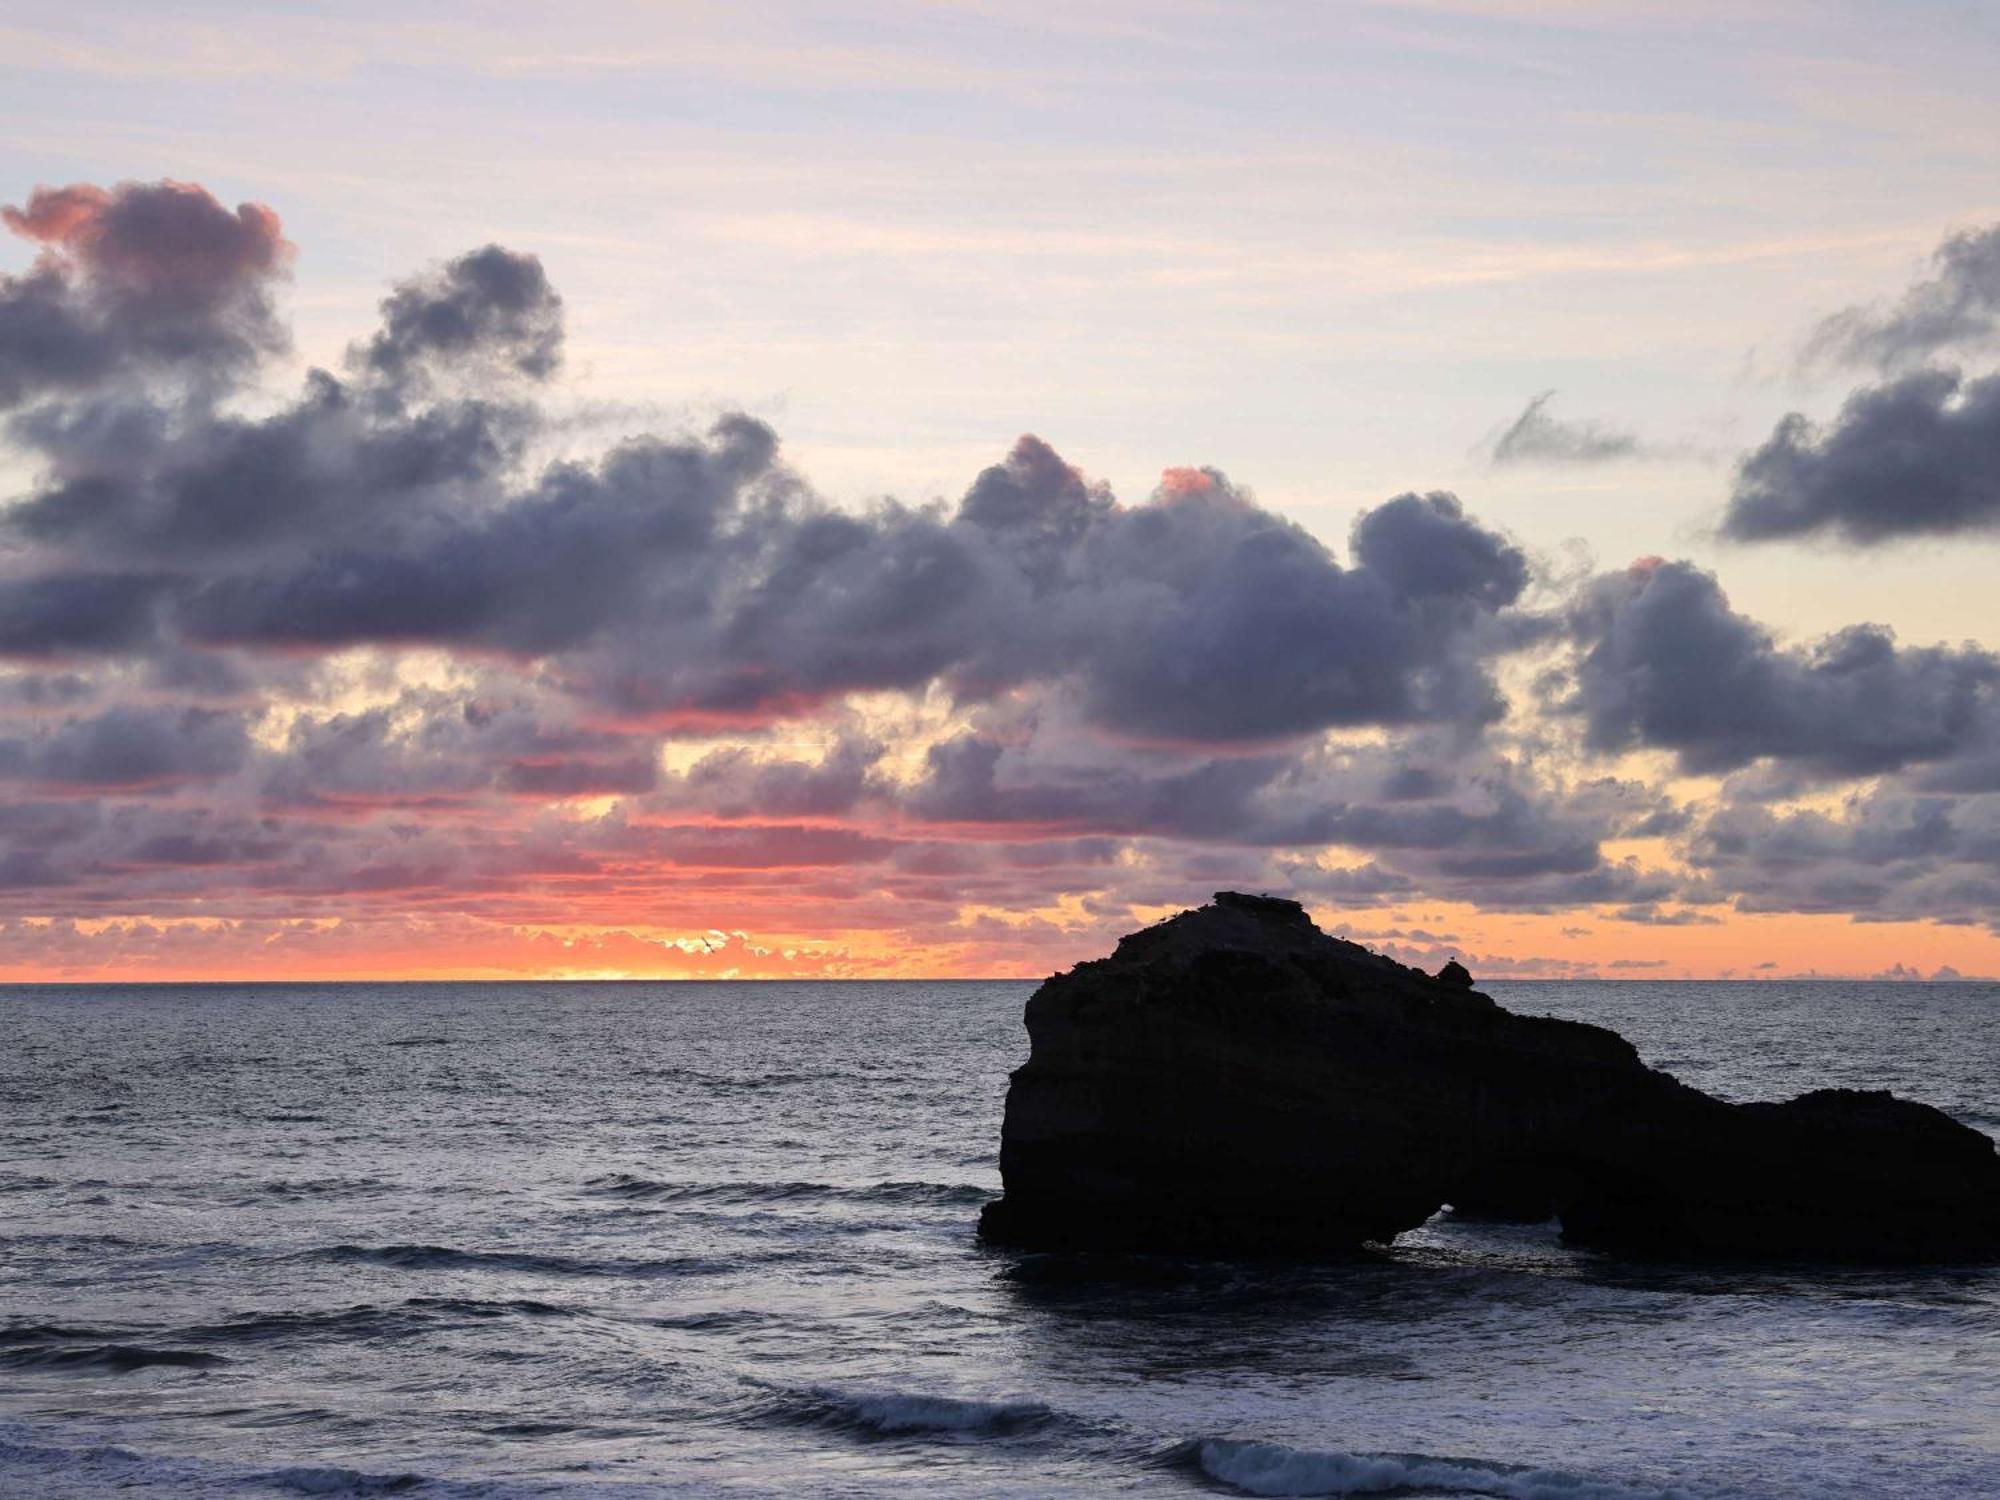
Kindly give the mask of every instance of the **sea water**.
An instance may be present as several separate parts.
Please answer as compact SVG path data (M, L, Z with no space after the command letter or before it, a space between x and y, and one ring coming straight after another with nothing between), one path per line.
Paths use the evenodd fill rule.
M0 1496L715 1496L1480 1495L1519 1499L2000 1497L2000 1270L1964 1266L1901 1271L1632 1263L1562 1247L1553 1228L1434 1221L1380 1253L1326 1263L1083 1259L988 1250L973 1236L978 1207L999 1189L995 1159L1007 1073L1026 1056L1020 983L672 984L647 983L14 988L0 991ZM1888 1086L1990 1132L2000 1129L2000 987L1985 985L1507 983L1488 986L1503 1005L1615 1026L1653 1063L1730 1098L1777 1097L1823 1085Z

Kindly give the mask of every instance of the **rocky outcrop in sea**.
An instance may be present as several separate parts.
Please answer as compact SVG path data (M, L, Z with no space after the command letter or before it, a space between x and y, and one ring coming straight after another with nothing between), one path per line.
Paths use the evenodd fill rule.
M1032 1056L1011 1078L1000 1154L1005 1196L985 1208L980 1231L991 1242L1032 1248L1219 1253L1329 1253L1390 1240L1448 1205L1457 1212L1532 1221L1558 1217L1570 1242L1647 1255L1900 1262L2000 1259L2000 1159L1991 1140L1933 1108L1877 1091L1819 1090L1782 1103L1725 1103L1646 1066L1629 1043L1607 1028L1504 1011L1454 961L1434 977L1319 931L1296 901L1224 891L1212 903L1123 938L1113 955L1048 979L1026 1005Z

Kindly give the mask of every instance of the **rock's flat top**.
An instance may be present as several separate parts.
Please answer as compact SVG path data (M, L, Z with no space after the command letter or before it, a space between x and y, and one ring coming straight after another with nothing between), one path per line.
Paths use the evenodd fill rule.
M1297 901L1224 891L1213 902L1123 938L1113 955L1049 979L1027 1003L1031 1058L1012 1078L1001 1147L1006 1196L986 1210L981 1231L995 1241L1051 1248L1331 1251L1391 1238L1448 1204L1462 1212L1561 1220L1570 1239L1644 1253L1896 1260L2000 1256L2000 1162L1989 1139L1930 1108L1873 1092L1822 1090L1783 1104L1727 1105L1646 1067L1626 1041L1601 1027L1511 1014L1495 1004L1455 961L1434 977L1320 932Z

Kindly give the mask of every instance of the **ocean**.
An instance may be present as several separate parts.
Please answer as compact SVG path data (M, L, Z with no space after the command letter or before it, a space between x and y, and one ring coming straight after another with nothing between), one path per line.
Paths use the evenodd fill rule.
M980 1204L999 1190L995 1160L1007 1072L1025 1058L1024 982L14 987L0 996L0 1495L551 1497L741 1496L1472 1495L1522 1499L2000 1497L2000 1268L1867 1269L1635 1263L1564 1249L1552 1228L1436 1220L1382 1252L1328 1263L1084 1259L987 1250L972 1233ZM2000 985L1657 983L1488 984L1502 1005L1615 1026L1655 1065L1729 1098L1778 1097L1821 1085L1888 1087L2000 1132Z

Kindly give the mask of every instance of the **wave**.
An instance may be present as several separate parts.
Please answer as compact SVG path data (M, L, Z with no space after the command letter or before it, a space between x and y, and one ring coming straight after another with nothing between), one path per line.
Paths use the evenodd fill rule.
M781 1325L790 1321L786 1315L757 1309L740 1309L712 1309L676 1315L660 1315L640 1317L636 1321L646 1326L668 1330L688 1332L710 1332Z
M1208 1439L1184 1446L1176 1455L1207 1477L1244 1495L1298 1497L1385 1495L1434 1492L1509 1500L1690 1500L1683 1491L1634 1486L1552 1470L1412 1454L1371 1454L1302 1450L1271 1442Z
M350 1339L400 1337L425 1333L443 1325L518 1317L539 1318L585 1316L584 1311L532 1299L493 1300L441 1297L412 1297L393 1304L364 1303L324 1310L248 1313L220 1322L192 1326L178 1330L174 1337L198 1342L255 1343L273 1340L327 1337Z
M0 1350L0 1368L57 1370L69 1372L104 1372L122 1374L153 1367L201 1369L231 1364L227 1358L208 1352L117 1343L99 1344L19 1344Z
M786 1087L809 1083L832 1082L847 1083L852 1075L842 1070L811 1071L781 1070L735 1073L714 1072L680 1065L635 1068L628 1076L641 1081L686 1083L716 1092L724 1093Z
M675 1183L659 1181L628 1173L614 1173L586 1180L584 1187L594 1194L629 1200L745 1204L809 1200L949 1206L981 1205L998 1190L973 1184L945 1184L915 1181L843 1186L807 1181L702 1183Z
M103 1443L80 1447L61 1446L13 1423L0 1428L0 1493L73 1495L111 1493L181 1500L190 1495L323 1496L354 1500L382 1496L420 1496L432 1500L556 1500L566 1497L613 1493L596 1487L448 1479L412 1472L383 1474L335 1465L300 1465L263 1469L205 1459L142 1453Z
M402 1270L468 1270L513 1272L538 1275L631 1278L722 1273L736 1268L734 1263L692 1256L655 1259L584 1259L546 1253L505 1251L472 1251L447 1246L412 1244L369 1246L342 1244L303 1252L299 1258L329 1262L367 1264Z
M286 1199L359 1196L376 1192L388 1186L381 1178L365 1176L352 1178L334 1177L307 1179L276 1179L259 1184L254 1192L261 1197ZM243 1204L254 1203L257 1197L235 1200Z
M414 1297L405 1300L404 1307L485 1319L513 1316L544 1317L590 1317L586 1309L563 1306L539 1300L522 1298L499 1300L433 1297Z
M798 1389L766 1385L764 1395L750 1404L741 1415L753 1423L774 1422L823 1427L862 1437L964 1439L1014 1436L1035 1432L1062 1422L1058 1413L1044 1403L1029 1401L996 1401L890 1391L856 1391L820 1386Z
M105 1342L115 1341L117 1335L101 1331L64 1325L12 1322L0 1327L0 1347L24 1344L40 1344L52 1341L82 1341Z
M248 1476L264 1488L303 1495L353 1497L423 1494L438 1495L457 1492L458 1486L445 1487L427 1476L411 1473L389 1475L369 1473L339 1466L316 1465L287 1467Z

